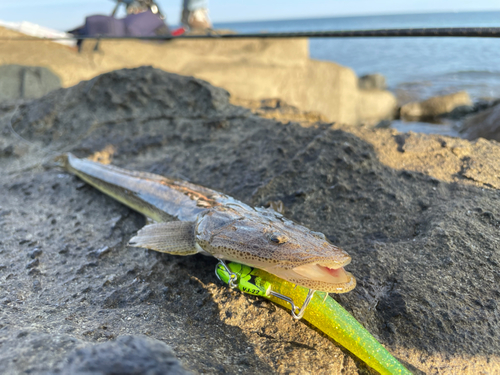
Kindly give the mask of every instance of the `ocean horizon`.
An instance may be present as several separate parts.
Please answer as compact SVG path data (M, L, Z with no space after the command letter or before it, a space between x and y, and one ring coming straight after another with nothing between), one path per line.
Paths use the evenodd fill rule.
M310 55L312 59L331 61L351 68L360 76L373 73L381 73L386 77L389 89L399 97L400 101L421 100L432 96L446 94L462 90L467 91L474 100L500 98L500 39L492 38L460 38L456 37L444 38L430 37L402 38L346 38L310 39ZM310 31L368 29L450 27L500 27L500 11L482 11L477 12L418 13L354 16L342 16L317 18L221 23L215 23L214 27L229 29L242 33Z
M300 17L269 19L252 20L234 21L214 21L214 25L226 25L233 24L235 25L274 22L304 21L323 20L354 18L388 17L399 16L419 16L436 15L459 14L475 14L480 13L485 14L496 13L500 14L500 10L480 10L476 11L447 11L425 12L388 13L370 14L360 14L354 15L350 14L326 16L305 17Z

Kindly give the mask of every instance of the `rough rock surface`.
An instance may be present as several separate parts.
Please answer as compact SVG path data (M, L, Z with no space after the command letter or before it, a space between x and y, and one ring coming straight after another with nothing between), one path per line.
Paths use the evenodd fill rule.
M195 76L227 90L234 96L249 100L259 100L271 98L279 98L306 111L318 112L332 121L351 124L368 121L375 121L392 117L396 104L394 96L389 91L375 90L364 91L358 89L358 79L352 69L331 62L312 60L309 56L308 40L304 38L285 39L246 39L230 40L216 38L212 40L178 40L166 43L155 43L140 41L99 41L99 51L95 51L95 40L84 43L82 53L48 41L18 42L0 41L0 64L16 64L43 65L59 75L65 88L111 70L149 65L175 73ZM0 37L18 37L23 35L0 27Z
M248 100L232 97L231 96L230 102L235 105L242 106L251 109L253 113L261 117L266 118L273 119L287 123L291 121L298 122L303 126L311 126L319 122L326 122L328 121L326 117L317 112L303 111L296 107L288 104L284 100L277 98L270 98L262 100Z
M122 375L179 375L190 374L182 368L182 367L172 351L166 344L158 340L147 337L135 336L121 336L115 341L95 345L77 350L69 356L67 363L60 373L64 375L86 375L90 374L109 375L119 374Z
M373 146L379 160L385 165L399 171L411 171L425 174L448 183L471 184L475 186L500 189L500 143L479 139L471 142L463 139L436 135L421 134L412 132L401 134L394 130L383 130L341 126L334 125L334 128L348 131L369 143Z
M411 102L406 104L401 107L400 114L401 118L405 120L428 119L432 119L449 113L462 107L472 108L472 102L467 92L461 91L456 93L447 95L433 97L420 102Z
M473 140L481 137L484 138L494 140L500 142L500 105L498 104L478 113L470 116L465 119L462 125L462 131L467 139Z
M229 104L227 93L202 81L147 68L112 72L68 89L62 89L3 113L0 122L0 228L0 367L17 372L62 373L75 350L129 335L145 335L170 345L185 368L196 373L291 373L346 374L371 373L365 365L303 322L295 322L286 311L260 299L229 290L214 277L215 260L201 255L178 257L126 246L127 241L145 222L143 217L53 166L50 157L68 149L80 156L108 154L116 165L185 179L224 192L252 205L265 205L268 201L282 200L288 217L322 233L353 256L349 270L359 279L355 291L334 297L415 373L470 374L500 372L499 308L500 256L500 195L497 185L485 181L498 178L499 160L490 161L492 169L476 170L486 157L475 153L479 146L466 141L452 149L455 139L439 136L420 137L382 129L370 132L321 124L305 128L296 123L285 124L253 115L250 111ZM455 160L477 160L468 169L477 179L454 173ZM483 150L494 150L498 143L484 141ZM426 148L434 153L434 160L424 159Z

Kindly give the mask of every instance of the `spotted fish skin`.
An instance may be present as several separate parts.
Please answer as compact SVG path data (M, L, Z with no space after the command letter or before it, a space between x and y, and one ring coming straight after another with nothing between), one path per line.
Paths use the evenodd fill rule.
M69 153L58 157L59 164L65 169L101 191L135 210L158 222L176 219L183 221L194 221L199 214L207 209L223 203L227 197L219 192L181 180L168 178L147 172L132 171L114 166L97 163L90 160L77 158L73 154Z
M354 277L342 268L349 263L351 258L345 251L330 243L322 233L315 232L286 218L272 209L254 208L219 192L181 180L172 179L145 172L137 172L78 158L70 153L59 157L64 168L98 189L159 223L144 227L131 241L131 245L179 255L189 255L199 252L211 255L219 259L237 262L261 269L299 285L316 290L337 293L342 293L353 289L356 283ZM171 222L175 219L185 223Z

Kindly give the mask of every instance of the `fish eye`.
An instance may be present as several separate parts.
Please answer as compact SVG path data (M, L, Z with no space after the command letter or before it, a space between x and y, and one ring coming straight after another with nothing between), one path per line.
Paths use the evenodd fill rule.
M272 233L271 235L270 233L269 240L272 242L276 244L281 244L287 242L287 238L283 235L279 233Z

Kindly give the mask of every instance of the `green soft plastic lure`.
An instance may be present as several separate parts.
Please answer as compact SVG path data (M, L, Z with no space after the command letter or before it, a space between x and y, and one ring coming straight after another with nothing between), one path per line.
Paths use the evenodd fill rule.
M383 347L361 324L330 296L324 299L316 293L311 299L306 309L302 311L302 318L323 332L381 374L412 374ZM216 269L216 275L224 282L246 293L266 298L277 304L290 309L294 312L295 307L289 301L305 301L309 296L308 289L288 282L264 271L237 263L228 263L226 267L220 262ZM287 296L289 300L282 298Z

